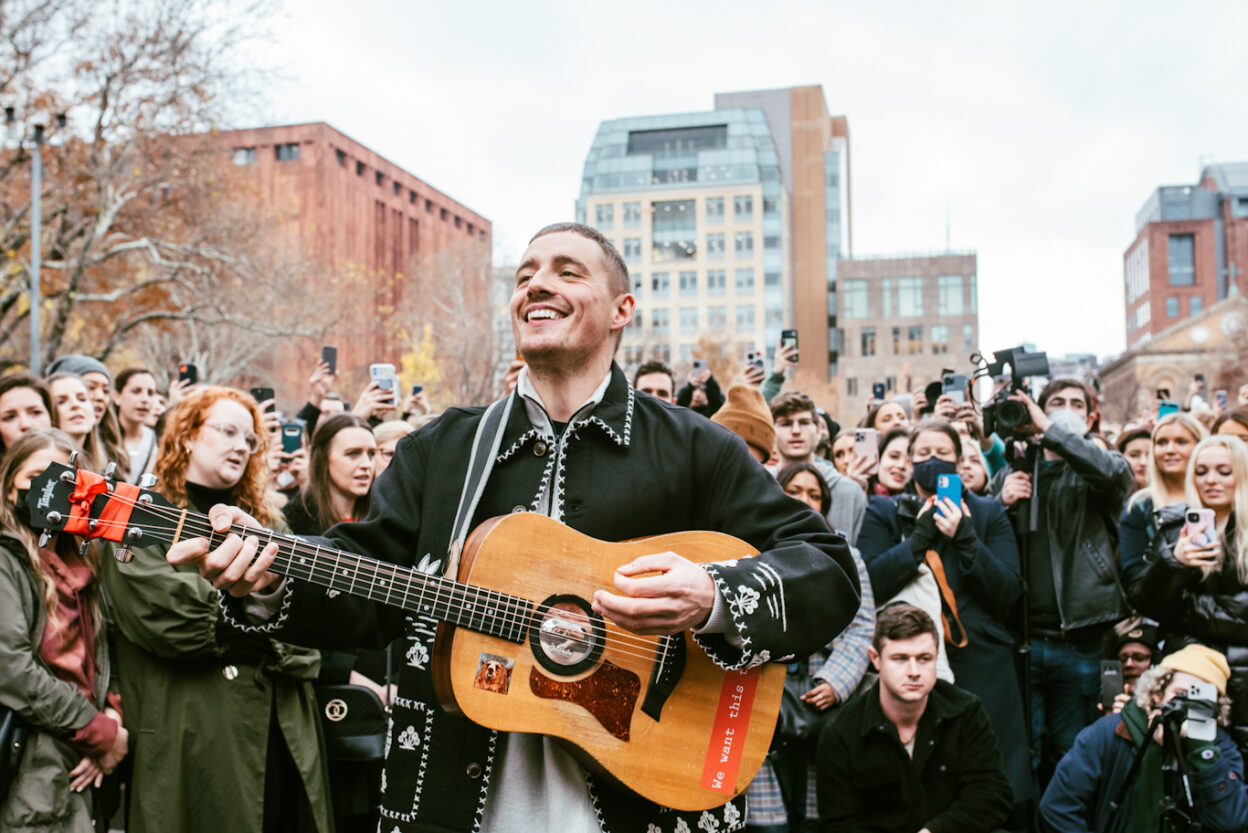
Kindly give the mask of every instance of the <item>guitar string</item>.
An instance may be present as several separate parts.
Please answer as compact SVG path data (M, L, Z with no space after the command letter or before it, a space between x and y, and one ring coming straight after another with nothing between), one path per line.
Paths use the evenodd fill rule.
M294 536L232 524L230 532L272 541L287 542L292 553L288 556L279 545L278 556L290 570L292 578L304 578L315 583L327 583L332 588L332 579L343 583L347 579L335 571L337 567L321 566L316 562L332 555L340 562L343 557L354 562L357 569L370 566L379 574L383 574L393 583L396 577L408 586L401 589L407 603L413 593L425 598L425 589L414 588L433 586L434 596L433 605L441 604L447 611L480 617L483 625L486 614L478 613L481 594L494 594L507 611L493 616L521 630L527 630L530 608L540 614L551 612L553 606L538 604L513 595L417 571L388 562L307 543ZM604 643L645 649L644 653L620 651L625 654L650 659L660 646L660 637L647 638L624 630L615 630L616 637L609 634L604 637ZM180 517L182 510L153 503L144 505L130 498L114 495L109 498L162 517L171 522ZM182 531L207 536L217 534L206 516L188 511ZM301 576L295 570L295 554L314 558L312 565L302 564L305 574ZM461 596L469 592L477 594L477 602L473 604L453 603L458 588ZM113 521L96 521L96 527L129 528L134 525ZM160 527L153 525L151 529L171 533L176 531L176 526ZM384 601L370 594L366 596L375 601ZM357 576L351 576L351 586L355 585ZM387 589L387 600L392 599L392 592ZM604 620L604 627L611 629L619 627L608 625ZM523 609L517 608L517 602L524 605Z

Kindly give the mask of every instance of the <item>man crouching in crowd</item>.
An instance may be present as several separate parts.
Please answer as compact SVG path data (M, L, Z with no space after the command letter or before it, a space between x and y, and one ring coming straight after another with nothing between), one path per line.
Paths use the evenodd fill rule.
M1163 704L1189 692L1193 684L1211 683L1218 691L1217 721L1224 725L1230 715L1226 691L1230 670L1225 655L1195 643L1171 655L1139 677L1135 697L1119 714L1106 715L1080 733L1069 753L1061 760L1039 806L1045 829L1059 833L1153 833L1161 828L1164 805L1175 803L1178 811L1188 813L1186 797L1176 783L1168 789L1163 771L1163 729L1159 725L1150 740L1147 730ZM1245 786L1243 760L1230 736L1218 725L1213 741L1201 741L1188 736L1186 722L1182 729L1182 751L1190 778L1195 817L1175 829L1199 829L1221 833L1244 830L1248 820L1248 790ZM1139 751L1147 744L1143 760L1118 808L1114 807Z
M880 675L876 686L845 704L836 719L821 732L817 757L817 778L820 830L902 833L986 833L1002 826L1012 807L1012 793L987 716L978 699L936 676L937 631L930 617L916 606L898 603L880 609L869 658Z

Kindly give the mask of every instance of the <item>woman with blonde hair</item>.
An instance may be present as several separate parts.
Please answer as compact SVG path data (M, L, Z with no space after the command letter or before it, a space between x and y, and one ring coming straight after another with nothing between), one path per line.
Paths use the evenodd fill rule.
M103 574L117 631L117 654L127 724L136 734L130 802L130 832L179 830L194 833L295 831L323 833L331 829L323 741L312 683L321 665L319 652L277 642L246 626L236 626L212 584L194 571L172 566L165 560L167 546L160 544L134 550L128 563L107 559ZM217 502L241 506L265 527L283 529L280 512L269 502L266 446L270 438L258 406L251 396L231 388L207 387L188 395L169 415L154 467L160 490L173 504L204 514Z
M1225 654L1232 670L1227 692L1232 700L1231 734L1242 752L1248 749L1248 532L1236 529L1248 516L1248 445L1234 436L1216 435L1202 440L1192 453L1187 476L1187 503L1168 506L1158 512L1157 531L1141 581L1141 611L1159 621L1168 650L1198 641ZM1212 510L1216 532L1208 542L1194 534L1189 522L1198 509Z
M1160 418L1152 433L1150 457L1147 469L1148 485L1130 497L1121 517L1119 527L1119 549L1123 584L1133 604L1139 608L1138 579L1145 566L1146 553L1156 534L1154 514L1157 510L1186 501L1186 478L1192 451L1200 441L1208 435L1202 424L1188 413L1176 412Z
M0 830L92 832L94 818L102 830L106 825L110 802L96 792L128 751L128 734L122 723L119 698L109 693L110 664L98 584L99 559L93 547L81 555L71 535L57 534L42 548L37 542L38 533L29 526L25 500L32 479L55 461L66 465L78 447L66 434L54 429L33 429L13 441L0 464L0 690L0 705L14 711L30 728L28 742L7 795L0 796Z

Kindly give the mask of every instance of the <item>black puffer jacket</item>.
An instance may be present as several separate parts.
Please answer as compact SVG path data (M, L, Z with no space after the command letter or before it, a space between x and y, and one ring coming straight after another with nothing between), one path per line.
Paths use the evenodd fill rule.
M1190 643L1197 642L1225 653L1232 671L1227 692L1232 702L1232 736L1241 750L1248 750L1248 585L1240 579L1233 557L1236 519L1232 514L1222 541L1227 555L1220 570L1203 578L1199 569L1182 565L1175 559L1174 550L1183 527L1186 504L1175 504L1159 510L1156 515L1158 532L1150 547L1147 566L1133 594L1143 602L1141 611L1161 623L1168 653Z

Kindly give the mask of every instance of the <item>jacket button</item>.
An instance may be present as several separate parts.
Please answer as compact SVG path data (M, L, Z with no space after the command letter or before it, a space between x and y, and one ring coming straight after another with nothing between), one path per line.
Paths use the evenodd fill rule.
M527 511L526 507L522 505L518 505L512 508L512 513L521 513Z
M481 764L477 762L471 762L466 769L466 774L471 778L475 780L481 778L483 771Z
M222 669L223 676L228 680L233 680L237 678L238 674L238 670L236 666L232 665L227 665Z
M547 451L547 447L546 443L542 441L538 441L533 448L535 456L541 457L545 455Z

